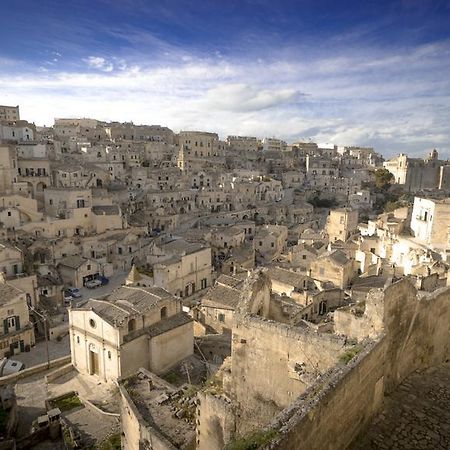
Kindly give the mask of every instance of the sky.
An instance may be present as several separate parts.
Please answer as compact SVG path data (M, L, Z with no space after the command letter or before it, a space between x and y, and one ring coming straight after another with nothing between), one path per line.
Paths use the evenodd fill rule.
M132 121L137 124L160 124L178 130L216 131L223 138L230 134L283 138L290 142L304 140L341 145L371 145L388 157L401 152L422 156L432 148L437 148L443 158L450 158L450 0L347 1L331 0L65 0L0 0L0 104L20 105L22 118L40 125L52 125L54 117L88 117L102 120Z

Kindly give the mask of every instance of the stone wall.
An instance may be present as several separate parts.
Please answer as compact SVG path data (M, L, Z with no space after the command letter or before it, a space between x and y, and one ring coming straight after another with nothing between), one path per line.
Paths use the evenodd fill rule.
M290 404L313 383L319 375L335 365L340 354L345 351L345 340L331 335L318 334L308 329L293 328L287 325L265 320L257 316L252 316L239 322L233 330L232 347L232 394L240 419L237 424L237 432L241 434L268 423L279 412Z
M346 366L335 368L313 385L288 408L283 411L271 425L278 431L278 436L265 448L288 450L300 449L317 450L331 449L335 450L344 449L366 428L381 405L384 393L388 394L396 389L399 383L414 371L438 365L450 359L450 288L445 288L427 296L418 295L415 289L409 281L404 279L388 287L384 293L384 331L369 347Z
M197 397L197 411L198 417L197 424L197 450L202 450L223 449L226 443L230 441L235 431L235 421L233 412L231 402L224 397L214 395L204 392L200 392Z

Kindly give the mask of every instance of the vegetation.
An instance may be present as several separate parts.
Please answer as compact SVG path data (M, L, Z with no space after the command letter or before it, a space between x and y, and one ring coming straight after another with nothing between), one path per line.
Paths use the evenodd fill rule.
M323 199L318 196L320 195L315 195L315 196L308 199L307 202L314 206L314 207L323 208L329 208L333 207L337 205L336 199L334 198L329 199L323 198Z
M377 189L382 191L388 189L393 181L394 181L394 177L392 173L390 173L387 169L383 168L381 169L377 169L375 172L375 185Z
M121 448L121 437L120 433L116 433L111 435L97 446L97 450L120 450Z
M218 395L223 393L223 383L222 378L216 375L211 378L205 383L204 391L207 393L214 395Z
M364 349L361 345L356 345L351 348L347 350L339 356L339 362L346 365L347 364L359 353Z
M228 450L255 450L260 448L266 445L272 441L278 434L276 430L271 429L269 430L258 430L251 433L245 436L237 438L230 443L226 448Z
M82 403L79 398L75 393L72 393L57 399L52 402L54 407L58 408L62 411L67 411L73 409L77 407L82 406Z
M168 382L168 383L176 385L180 382L180 377L177 373L173 372L168 372L168 373L162 376L161 378Z

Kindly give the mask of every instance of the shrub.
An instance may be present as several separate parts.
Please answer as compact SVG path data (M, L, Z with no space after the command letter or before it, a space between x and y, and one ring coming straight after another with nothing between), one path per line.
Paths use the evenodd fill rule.
M230 443L226 448L228 450L255 450L260 448L266 445L278 435L277 431L272 429L268 430L258 430L251 433L245 436L237 438Z

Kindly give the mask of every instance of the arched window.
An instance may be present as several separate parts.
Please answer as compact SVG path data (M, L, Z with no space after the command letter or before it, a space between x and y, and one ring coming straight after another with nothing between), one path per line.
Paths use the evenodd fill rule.
M134 331L136 327L136 323L135 319L130 319L128 322L128 332L130 332Z
M167 307L165 306L161 308L161 319L163 319L167 317Z

